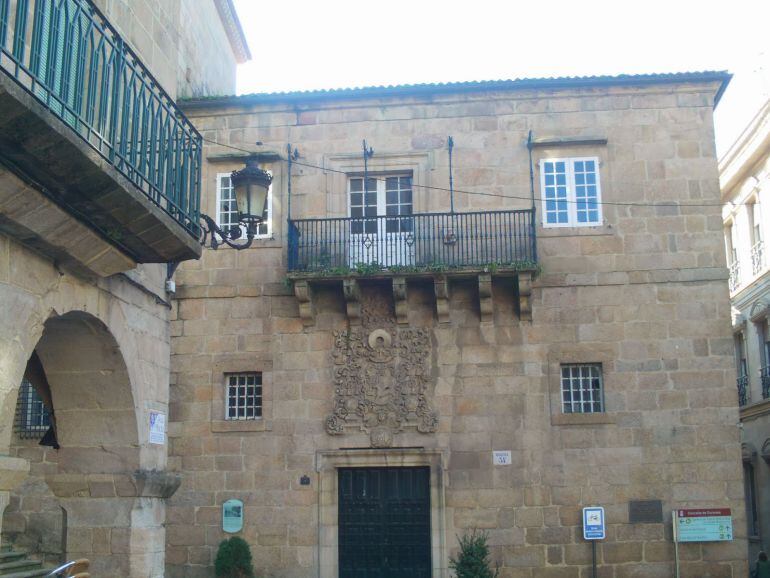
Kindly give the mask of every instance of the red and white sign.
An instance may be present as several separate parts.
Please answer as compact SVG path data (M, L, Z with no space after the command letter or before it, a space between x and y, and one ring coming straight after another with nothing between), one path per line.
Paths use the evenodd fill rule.
M678 517L682 518L699 517L727 516L731 516L731 508L717 508L713 509L678 509Z
M701 509L680 509L674 510L674 537L676 542L696 542L729 541L733 539L731 508L703 508Z

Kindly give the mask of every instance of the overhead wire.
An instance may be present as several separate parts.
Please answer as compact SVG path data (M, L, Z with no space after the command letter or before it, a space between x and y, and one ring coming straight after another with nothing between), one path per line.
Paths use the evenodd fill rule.
M691 207L722 207L725 203L693 202L642 202L602 201L591 201L592 204L611 206L632 207L647 207L651 208L668 207L686 208ZM519 200L532 201L532 196L509 195L480 191L469 191L455 188L454 193ZM349 175L349 172L292 159L290 164L316 169L327 172ZM257 154L252 150L244 149L236 146L218 142L206 137L202 137L204 141L223 147L250 154ZM416 188L451 193L449 188L412 182L412 188ZM559 199L559 202L566 202L575 204L582 201L563 199ZM278 160L288 164L289 160L276 153ZM369 179L384 183L384 179L369 176ZM535 196L535 201L554 200Z

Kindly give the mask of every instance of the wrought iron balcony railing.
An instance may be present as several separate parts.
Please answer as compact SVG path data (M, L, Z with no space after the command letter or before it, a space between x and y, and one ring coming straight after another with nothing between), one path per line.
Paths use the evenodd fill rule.
M302 272L334 275L357 270L374 271L384 269L394 271L459 269L464 268L535 269L537 260L533 210L509 210L501 211L458 213L431 213L363 218L327 218L290 220L288 266L289 272Z
M202 140L200 135L106 19L89 0L0 0L0 68L66 124L152 201L185 228L188 233L197 238L199 231L199 202Z
M770 366L766 366L761 368L760 373L760 377L762 388L762 398L766 399L770 398Z
M759 241L753 245L751 250L752 272L753 275L757 275L763 269L764 265L764 252L763 241Z
M732 292L736 291L740 285L740 262L736 260L729 265L729 290Z
M749 390L748 388L749 382L748 375L743 375L738 377L736 381L737 385L739 404L742 407L747 405L750 400Z

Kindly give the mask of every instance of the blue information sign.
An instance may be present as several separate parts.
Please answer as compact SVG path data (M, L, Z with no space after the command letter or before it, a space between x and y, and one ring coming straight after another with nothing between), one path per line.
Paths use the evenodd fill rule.
M605 513L603 507L585 507L583 510L583 535L585 540L600 540L605 539L606 535L605 526Z

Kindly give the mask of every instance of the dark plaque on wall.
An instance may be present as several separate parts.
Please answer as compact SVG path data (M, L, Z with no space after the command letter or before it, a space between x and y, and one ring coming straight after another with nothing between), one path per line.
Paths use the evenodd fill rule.
M629 523L663 523L662 504L661 500L641 500L629 502Z

